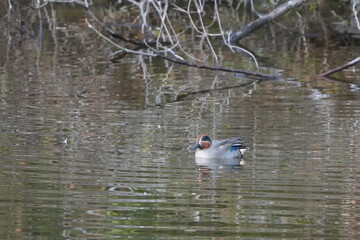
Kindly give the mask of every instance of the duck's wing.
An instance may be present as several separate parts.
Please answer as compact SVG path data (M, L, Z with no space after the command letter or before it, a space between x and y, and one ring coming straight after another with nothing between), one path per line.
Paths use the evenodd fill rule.
M242 140L240 138L236 137L232 138L230 138L223 140L217 141L213 143L215 148L219 148L224 149L222 148L228 149L232 148L237 149L246 149L246 147Z

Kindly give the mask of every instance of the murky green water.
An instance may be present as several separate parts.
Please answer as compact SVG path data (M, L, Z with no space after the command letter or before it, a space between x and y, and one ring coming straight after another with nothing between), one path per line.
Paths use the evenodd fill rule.
M229 74L212 72L165 63L161 60L129 56L114 63L109 62L106 57L109 47L98 38L95 43L99 48L87 48L85 44L92 44L93 39L83 38L83 44L75 45L81 36L68 39L59 36L58 40L69 42L45 41L41 50L35 39L19 41L7 38L2 48L0 86L0 239L110 239L114 238L159 239L360 239L360 149L360 99L358 67L339 80L309 78L316 71L313 62L318 63L330 52L315 49L311 58L298 52L289 57L292 61L277 55L274 65L286 69L283 79L255 83L240 87L194 93L201 90L243 85L250 80ZM196 162L193 153L185 149L195 141L198 132L206 132L214 138L241 136L250 149L244 156L245 163L216 161ZM350 46L345 55L332 60L340 65L349 53L360 52L359 46Z

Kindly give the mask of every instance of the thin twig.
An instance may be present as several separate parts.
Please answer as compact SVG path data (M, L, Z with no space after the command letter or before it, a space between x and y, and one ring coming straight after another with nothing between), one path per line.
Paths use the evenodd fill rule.
M169 20L168 14L165 14L167 23L169 26L173 34L173 35L168 37L171 37L169 38L174 37L176 41L176 45L180 50L183 53L190 58L197 61L202 61L191 54L186 51L182 46L180 43L180 41L178 37L178 32L177 34L174 28L171 23L170 18ZM174 46L175 48L175 45Z
M257 61L254 55L250 52L245 49L242 48L231 44L230 38L230 34L226 37L222 27L222 24L219 12L219 7L218 9L217 1L214 1L214 7L215 17L217 20L221 36L222 36L224 44L233 52L235 52L235 50L239 52L243 52L252 58L255 63L257 69L259 69L259 66Z
M150 57L154 57L158 56L156 54L152 54L138 51L135 51L124 47L114 42L110 39L108 38L104 35L92 25L90 23L86 17L85 20L85 21L90 29L94 30L97 34L108 42L115 46L116 47L127 53L135 54L138 55L142 55Z
M197 0L194 0L195 5L197 9L197 11L199 18L201 26L203 30L202 34L206 39L207 42L209 46L216 63L218 63L218 58L216 53L211 42L207 33L205 29L206 29L202 18L201 14L203 11L204 6L201 6L201 4L200 0L199 1L199 3L197 3Z
M159 53L147 53L143 52L131 50L117 44L110 39L105 36L98 30L92 25L90 23L86 18L85 21L90 29L94 30L98 35L116 47L127 53L135 54L136 55L141 55L149 57L157 57L162 58L171 62L184 65L191 67L195 67L200 69L204 69L220 71L236 73L244 74L250 76L268 79L276 79L279 77L272 75L265 74L254 72L236 69L223 68L218 66L212 66L202 65L186 62L188 61L180 60L176 60L169 57L164 56Z
M278 78L277 76L248 71L236 69L224 68L217 66L213 66L201 65L188 62L178 55L171 49L163 47L165 51L161 51L152 48L152 52L148 52L132 50L118 44L113 41L107 37L98 30L90 23L88 19L84 19L90 29L94 31L102 38L117 48L121 50L116 52L118 53L123 52L132 54L145 56L150 57L158 57L174 63L185 65L191 67L196 67L196 68L227 72L238 73L250 76L266 79L274 79ZM110 35L119 39L121 37L110 29L106 27L103 23L96 18L92 12L88 9L89 15ZM174 57L169 57L164 54L168 53ZM166 25L163 18L162 25ZM170 38L170 32L167 31L167 34ZM201 6L197 6L198 10L203 6L199 5ZM169 28L173 31L174 34L173 28ZM146 42L144 45L147 46ZM169 21L169 19L166 20Z

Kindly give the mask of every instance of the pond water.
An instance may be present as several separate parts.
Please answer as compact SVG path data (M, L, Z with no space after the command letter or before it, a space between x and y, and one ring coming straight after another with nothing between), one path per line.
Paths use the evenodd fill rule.
M270 72L283 74L281 79L259 82L229 73L221 73L176 65L157 59L149 59L138 56L128 56L116 62L110 62L106 54L112 49L100 39L78 36L67 38L61 35L53 39L48 31L44 36L52 39L39 45L38 39L28 38L16 40L7 36L2 41L0 88L0 239L103 239L122 238L145 239L289 239L360 239L360 107L359 68L351 68L339 79L319 79L312 76L322 71L324 56L332 60L331 65L338 66L354 58L360 51L359 46L346 46L341 51L314 47L311 56L302 52L274 52L272 65L285 71L269 68ZM244 155L244 162L219 160L196 162L193 152L187 150L201 131L216 139L240 136L250 148Z

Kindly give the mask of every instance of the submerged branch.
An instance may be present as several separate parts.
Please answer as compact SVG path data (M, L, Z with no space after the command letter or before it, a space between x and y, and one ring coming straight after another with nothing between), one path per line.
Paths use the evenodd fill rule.
M242 29L233 33L232 34L230 39L231 43L235 44L236 43L243 38L259 28L266 24L270 22L279 16L284 14L290 10L300 5L306 1L307 0L293 0L285 3L281 5L277 8L270 12L269 14L265 15L250 23Z
M337 72L338 72L342 70L352 66L358 63L359 61L360 63L360 57L358 57L349 62L343 65L336 68L330 70L326 72L316 76L320 77L325 77Z

